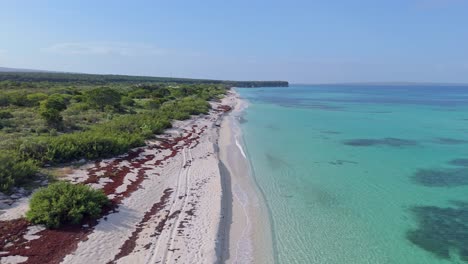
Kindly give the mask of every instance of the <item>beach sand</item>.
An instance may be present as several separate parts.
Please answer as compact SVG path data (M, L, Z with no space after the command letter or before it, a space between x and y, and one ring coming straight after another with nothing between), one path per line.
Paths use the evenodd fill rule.
M232 221L226 238L228 241L228 252L225 252L223 260L227 263L274 263L273 254L273 249L268 211L260 191L255 182L247 151L243 143L242 133L240 127L239 121L242 115L243 110L247 107L247 103L239 98L237 92L234 97L227 98L233 101L233 110L222 120L219 143L219 150L222 177L226 179L225 182L229 187L225 192L226 203L230 205L227 211Z
M197 116L185 121L175 121L172 128L144 147L136 149L116 158L87 163L67 174L65 179L75 183L82 183L104 191L112 201L113 206L107 209L101 219L78 226L49 230L29 224L22 217L28 208L26 196L7 208L3 208L0 217L0 263L225 263L272 263L270 231L266 209L262 205L259 192L250 173L250 166L240 142L240 130L235 120L242 110L242 104L235 92L230 92L221 102L212 102L212 109L208 115ZM234 107L232 114L225 114Z

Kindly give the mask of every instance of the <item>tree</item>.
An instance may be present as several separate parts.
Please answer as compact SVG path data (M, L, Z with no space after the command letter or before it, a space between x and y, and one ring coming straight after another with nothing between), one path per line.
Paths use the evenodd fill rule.
M62 97L58 94L52 94L48 99L41 102L40 104L39 113L46 121L49 126L55 127L59 127L62 123L63 119L61 115L61 111L65 110L67 106L66 105L64 98Z
M120 108L121 95L116 90L106 87L102 87L100 88L96 88L86 92L85 97L87 102L91 107L99 109L103 112L106 106L110 106L116 108Z

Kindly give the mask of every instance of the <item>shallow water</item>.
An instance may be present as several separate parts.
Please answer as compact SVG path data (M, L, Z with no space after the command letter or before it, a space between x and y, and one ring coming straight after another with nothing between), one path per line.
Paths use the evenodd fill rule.
M250 103L241 121L247 155L251 160L255 178L264 195L271 214L276 259L278 263L468 263L468 87L426 86L294 86L287 88L270 88L236 89Z

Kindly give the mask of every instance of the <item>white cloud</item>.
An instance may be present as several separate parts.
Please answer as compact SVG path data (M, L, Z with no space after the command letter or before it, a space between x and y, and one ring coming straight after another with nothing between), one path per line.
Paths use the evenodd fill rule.
M44 49L44 51L53 53L71 55L113 55L127 56L150 55L161 55L166 53L166 51L152 45L141 43L112 42L70 42L68 43L58 43Z

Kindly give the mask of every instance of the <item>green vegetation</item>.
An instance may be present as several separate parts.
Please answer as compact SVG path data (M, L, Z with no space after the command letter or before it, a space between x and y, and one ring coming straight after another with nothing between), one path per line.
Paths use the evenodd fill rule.
M85 93L85 98L88 105L99 110L104 111L104 109L116 109L120 108L121 99L121 95L116 90L106 87L101 87L90 90Z
M63 118L62 117L60 113L62 111L66 109L67 107L65 101L65 99L59 94L52 94L51 96L41 102L40 103L39 113L46 121L49 126L54 127L59 127L62 123Z
M208 112L210 108L208 101L218 99L226 92L226 85L196 82L183 84L170 82L148 81L142 77L85 75L38 73L0 73L0 102L0 191L8 193L16 186L20 186L37 179L38 173L42 166L58 164L83 159L92 159L110 157L127 152L131 148L143 146L146 140L161 132L171 126L171 121L175 119L182 120L194 115Z
M22 88L30 88L35 86L38 82L61 83L82 83L98 85L103 85L109 83L154 83L191 84L218 84L236 87L287 87L289 84L285 81L228 81L218 80L198 79L178 78L156 77L133 76L119 75L106 75L84 74L54 73L52 72L2 72L0 75L0 81L6 81L13 87L20 85Z
M107 196L100 190L95 190L88 186L77 184L73 184L65 182L58 182L50 185L48 187L39 189L32 197L30 201L30 210L26 213L26 218L33 223L38 224L43 224L50 228L57 228L64 224L80 224L85 218L94 219L100 216L103 206L110 204Z
M26 183L35 177L38 169L37 164L34 160L30 159L22 159L14 152L8 151L6 152L0 152L0 189L5 191L9 190L14 186L20 185Z

